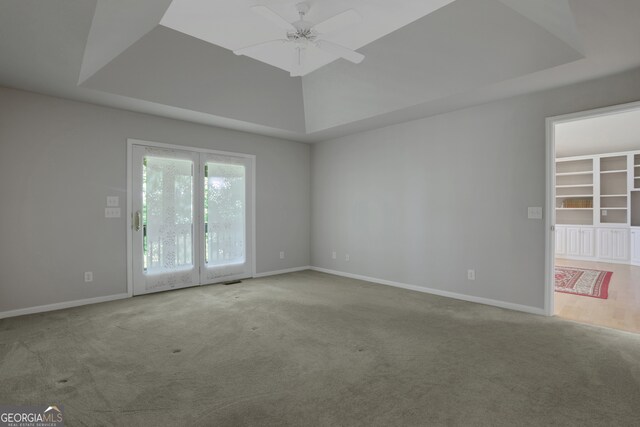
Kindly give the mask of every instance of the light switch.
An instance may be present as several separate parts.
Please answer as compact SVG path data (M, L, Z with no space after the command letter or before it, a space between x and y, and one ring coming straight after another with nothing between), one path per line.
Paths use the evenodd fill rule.
M121 216L121 209L118 207L111 207L109 208L105 208L105 218L120 218Z
M543 208L541 207L528 207L528 218L531 219L542 219L543 217Z
M118 207L119 205L119 197L117 196L108 196L107 199L107 206L110 207Z

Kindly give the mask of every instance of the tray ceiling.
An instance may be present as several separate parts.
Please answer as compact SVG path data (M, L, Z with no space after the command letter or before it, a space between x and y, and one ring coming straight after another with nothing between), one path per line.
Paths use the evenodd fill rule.
M312 66L317 68L303 77L290 77L286 70L289 60L262 52L253 58L235 56L231 50L260 40L269 33L281 37L279 29L249 9L254 0L137 0L133 2L106 0L0 0L0 85L202 123L304 141L317 141L461 108L511 96L580 82L640 67L640 25L640 2L621 0L394 0L313 0L309 20L320 21L352 7L363 16L359 26L334 34L336 40L366 55L365 61L357 65L330 57L316 57ZM255 0L294 20L296 0Z
M159 24L233 51L265 41L285 38L287 32L251 10L250 6L258 4L267 6L291 23L299 19L295 5L302 1L264 0L173 0ZM325 39L353 49L358 49L454 1L450 0L310 0L311 10L304 19L314 23L318 23L349 9L355 10L361 17L361 21L352 26L326 35ZM249 57L284 70L290 71L292 60L292 46L285 44L274 44L252 49L247 53ZM336 60L337 57L315 48L310 48L305 60L303 75L311 72Z

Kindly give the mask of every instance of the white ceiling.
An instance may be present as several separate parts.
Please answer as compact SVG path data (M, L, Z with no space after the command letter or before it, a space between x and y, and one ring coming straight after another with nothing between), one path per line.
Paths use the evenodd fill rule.
M267 41L286 38L286 31L279 28L271 22L251 10L250 6L258 4L265 5L283 17L289 22L296 22L299 18L295 5L303 0L173 0L159 24L230 50L235 50ZM325 39L356 50L454 1L450 0L308 0L311 8L305 19L316 24L347 10L354 9L360 15L361 21L351 27L322 36ZM247 56L287 71L291 68L293 46L278 43L253 49L248 52ZM302 76L336 60L336 56L327 53L311 46L305 60Z
M358 49L368 57L359 66L342 60L334 61L301 78L293 78L279 68L251 58L236 56L228 49L159 24L167 9L179 0L138 0L134 2L106 0L0 0L0 85L195 122L303 141L313 142L513 96L594 79L640 67L640 0L456 0ZM371 0L370 4L389 5L397 1ZM318 14L329 0L316 0ZM282 7L293 2L276 0L271 6ZM232 0L246 6L248 0ZM324 11L328 15L340 10Z
M555 127L556 157L564 157L640 150L640 108L632 111L595 117L557 124Z

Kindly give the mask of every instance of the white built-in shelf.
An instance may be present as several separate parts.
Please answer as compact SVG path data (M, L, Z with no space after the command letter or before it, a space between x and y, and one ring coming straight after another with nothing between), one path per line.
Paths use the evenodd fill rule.
M599 209L604 210L627 210L627 208L625 207L602 207Z
M593 198L593 195L591 194L582 194L578 195L556 195L556 198ZM640 189L638 189L639 190L640 192Z
M593 210L593 208L564 208L558 207L560 208L556 208L556 210L571 211L580 211Z
M609 170L601 171L601 174L606 174L623 173L627 173L627 172L626 168L625 170Z
M573 184L571 185L557 185L556 188L570 188L587 187L593 187L593 184Z
M599 197L627 197L627 194L608 194L606 195L602 195Z
M556 176L568 176L587 175L592 175L593 173L593 171L580 171L578 172L572 172L556 173Z

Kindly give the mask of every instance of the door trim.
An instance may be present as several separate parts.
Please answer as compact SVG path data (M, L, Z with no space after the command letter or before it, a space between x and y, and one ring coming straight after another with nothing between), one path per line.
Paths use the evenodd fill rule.
M251 216L252 214L251 225L252 231L250 236L246 236L251 239L251 252L252 257L251 264L251 277L255 277L256 273L256 163L256 156L251 154L231 152L193 147L185 145L170 144L144 140L129 138L127 140L127 204L126 208L127 234L127 246L126 250L127 262L127 296L133 297L133 253L132 249L133 239L132 229L133 225L132 196L132 157L134 145L142 145L157 148L184 150L188 150L199 153L204 153L231 156L245 158L250 161L253 173L251 185L251 194L246 195L251 198L252 203Z
M555 224L555 195L555 133L554 128L556 124L564 123L587 118L592 118L627 112L640 109L640 102L632 102L623 104L546 118L546 205L544 210L545 218L545 281L544 304L544 313L548 316L554 316L555 311L554 302L555 288L555 234L554 230Z

